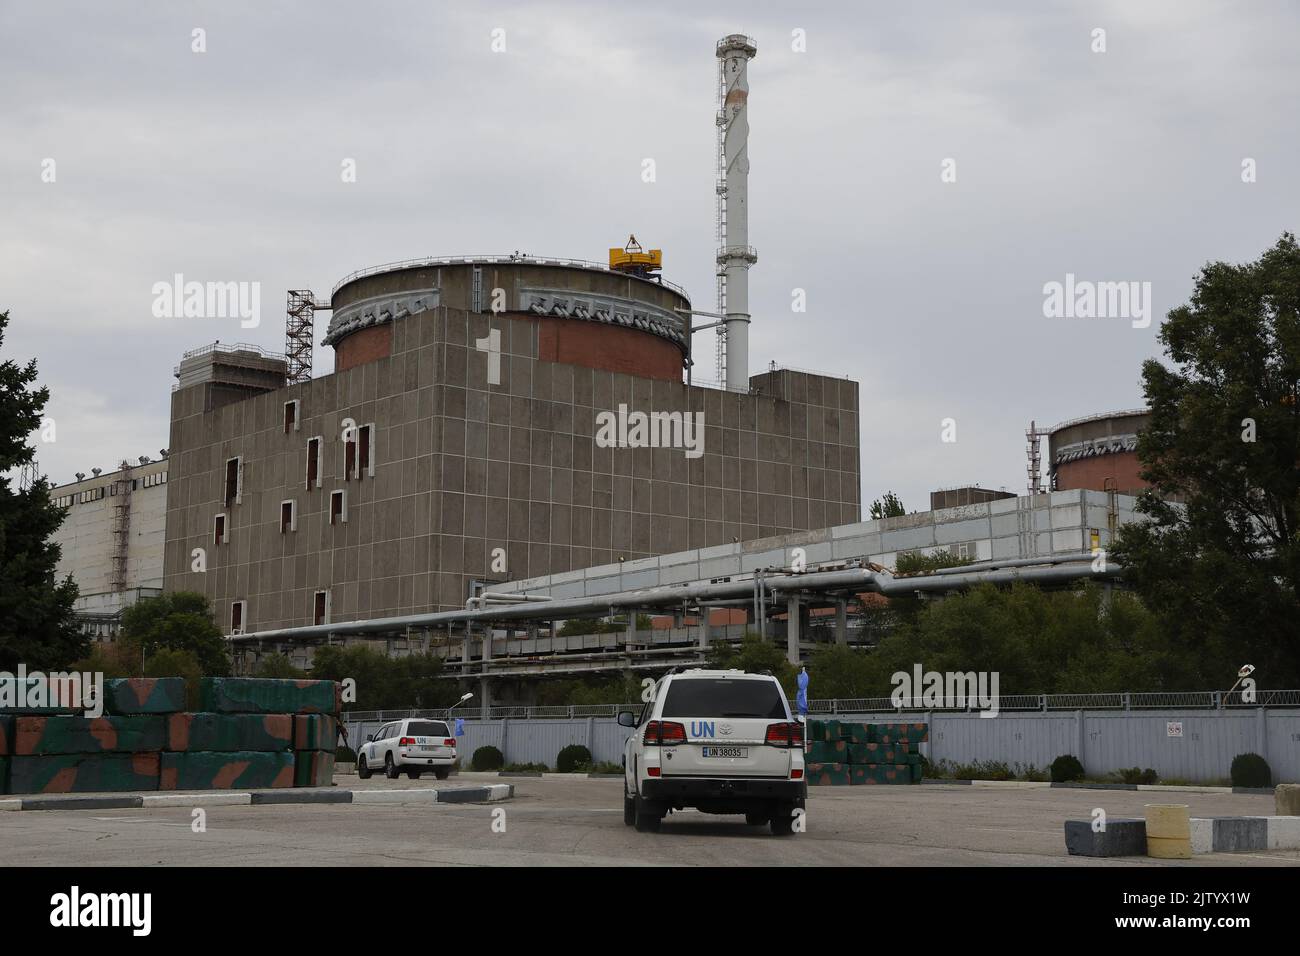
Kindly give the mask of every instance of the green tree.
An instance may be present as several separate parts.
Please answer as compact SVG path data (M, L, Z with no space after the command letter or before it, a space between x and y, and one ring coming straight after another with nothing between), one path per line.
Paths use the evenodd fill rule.
M1147 605L1160 616L1173 642L1196 667L1189 679L1206 688L1229 684L1242 663L1257 665L1256 679L1264 686L1294 686L1300 679L1300 432L1300 247L1288 232L1256 261L1238 265L1214 261L1200 270L1189 302L1170 311L1158 335L1170 364L1153 359L1143 363L1142 378L1152 417L1137 443L1143 478L1153 486L1140 497L1139 510L1151 520L1124 526L1113 554Z
M340 681L350 679L355 681L357 701L344 703L345 710L429 709L447 707L459 698L455 682L444 673L442 659L433 655L418 654L400 658L390 658L382 652L363 644L347 646L326 646L317 648L311 670L312 678Z
M277 679L301 679L306 676L306 672L294 666L286 655L279 653L272 653L261 658L254 670L254 676L258 678Z
M50 484L42 476L26 489L13 490L13 472L34 461L35 450L28 438L41 427L42 415L49 398L48 387L34 388L38 371L34 359L21 366L9 359L0 363L0 669L14 671L21 662L34 670L60 670L89 651L89 638L79 630L72 612L79 591L70 576L56 581L56 567L61 555L60 547L49 540L64 520L66 509L56 507L49 496ZM0 347L10 318L7 311L0 314Z
M117 641L134 661L163 649L189 652L206 676L227 676L230 672L230 662L225 638L214 622L207 598L196 592L177 591L139 600L124 611Z
M887 491L882 499L875 499L871 505L869 513L872 520L877 520L885 518L902 516L906 514L906 510L899 498L891 491Z
M753 632L746 632L738 649L728 642L712 644L706 656L706 666L717 669L738 669L748 672L760 673L766 671L777 677L788 694L792 696L796 689L796 670L787 660L783 649Z

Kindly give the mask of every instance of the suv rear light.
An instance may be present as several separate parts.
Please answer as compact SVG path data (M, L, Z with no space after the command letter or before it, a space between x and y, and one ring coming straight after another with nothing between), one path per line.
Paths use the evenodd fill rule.
M649 746L670 746L686 743L687 737L685 727L682 723L669 721L651 721L647 724L643 738L643 744Z
M455 747L455 740L449 738L444 740L444 744L442 744L446 747Z
M789 748L791 747L803 747L803 726L796 722L783 722L769 725L766 732L765 744Z
M416 743L416 739L413 737L402 737L399 741L399 746L414 746Z

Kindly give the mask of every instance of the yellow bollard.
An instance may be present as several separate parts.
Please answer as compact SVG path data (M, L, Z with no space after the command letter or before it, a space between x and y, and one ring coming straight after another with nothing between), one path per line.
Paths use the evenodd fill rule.
M1189 810L1188 805L1168 805L1150 804L1145 806L1147 857L1162 859L1190 859L1192 855L1190 833Z

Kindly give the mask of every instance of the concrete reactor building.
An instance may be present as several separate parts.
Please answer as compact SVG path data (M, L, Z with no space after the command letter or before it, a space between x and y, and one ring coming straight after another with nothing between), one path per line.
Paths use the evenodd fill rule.
M208 348L182 361L172 403L165 587L207 593L223 622L235 631L390 616L465 606L472 581L507 580L840 524L860 519L857 383L784 369L755 375L744 393L694 386L682 381L690 356L689 301L683 292L646 276L570 261L477 258L404 263L351 275L334 290L327 341L338 360L333 374L285 386L284 362L249 351Z

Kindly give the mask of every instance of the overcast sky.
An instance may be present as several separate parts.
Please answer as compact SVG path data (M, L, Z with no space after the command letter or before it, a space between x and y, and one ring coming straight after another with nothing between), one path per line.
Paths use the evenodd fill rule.
M58 440L37 445L41 468L55 482L166 446L172 370L183 351L219 339L283 351L284 290L309 287L322 295L351 270L408 257L511 252L599 260L630 233L664 251L665 277L686 287L698 309L714 309L715 40L734 31L754 36L759 52L750 69L751 242L760 256L751 274L751 372L775 361L861 382L863 506L888 488L922 511L931 489L969 483L1025 490L1024 428L1142 404L1138 365L1159 351L1155 333L1164 312L1185 300L1206 260L1251 260L1298 223L1300 8L1289 2L743 3L727 16L700 2L614 3L4 2L0 4L0 310L12 311L4 358L37 358ZM261 326L245 330L238 319L154 318L152 285L178 272L189 280L260 282ZM1151 282L1154 321L1143 330L1127 318L1045 318L1044 283L1078 280ZM711 379L713 336L696 336L697 362ZM792 290L806 290L807 312L792 313ZM956 442L941 442L943 419L956 419ZM356 160L356 182L342 182L343 160ZM205 30L206 53L192 52L194 29ZM330 370L329 350L317 347L317 373ZM655 182L642 181L643 159L655 160ZM1254 160L1257 182L1242 182L1245 159ZM505 52L493 52L493 30L504 30ZM942 181L946 159L955 161L956 182Z

